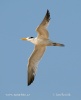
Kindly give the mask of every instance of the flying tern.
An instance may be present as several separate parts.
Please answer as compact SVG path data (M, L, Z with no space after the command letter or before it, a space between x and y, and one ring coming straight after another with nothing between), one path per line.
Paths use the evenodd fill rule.
M21 38L22 40L26 40L33 43L35 45L34 50L30 57L28 61L28 69L27 70L28 74L27 77L28 75L27 82L28 86L33 82L36 74L37 69L39 62L41 59L46 49L46 46L64 46L64 44L57 43L50 40L49 38L49 34L47 30L47 27L49 23L50 19L50 13L48 9L46 13L46 14L43 20L40 25L36 28L36 30L38 34L36 38L33 37Z

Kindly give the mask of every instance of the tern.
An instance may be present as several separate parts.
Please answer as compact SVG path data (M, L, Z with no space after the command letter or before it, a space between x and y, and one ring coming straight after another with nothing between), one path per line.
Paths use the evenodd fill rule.
M45 51L47 46L64 46L64 44L57 43L50 40L49 38L49 34L47 30L47 27L49 23L50 19L50 13L48 9L46 13L46 14L43 20L40 25L36 28L36 30L38 34L36 38L33 37L21 38L22 40L26 40L33 43L35 45L34 50L30 57L28 61L28 69L27 70L28 74L27 77L28 75L27 82L28 87L34 80L36 73L39 62L41 59Z

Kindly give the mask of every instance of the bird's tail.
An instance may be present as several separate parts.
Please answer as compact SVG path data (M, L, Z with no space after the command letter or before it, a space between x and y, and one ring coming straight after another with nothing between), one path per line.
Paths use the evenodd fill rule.
M63 44L57 43L53 43L53 46L61 46L62 47L66 45Z

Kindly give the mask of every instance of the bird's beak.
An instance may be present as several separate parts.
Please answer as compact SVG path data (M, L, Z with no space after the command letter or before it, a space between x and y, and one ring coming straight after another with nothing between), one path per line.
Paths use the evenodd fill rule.
M27 40L27 38L21 38L21 40Z

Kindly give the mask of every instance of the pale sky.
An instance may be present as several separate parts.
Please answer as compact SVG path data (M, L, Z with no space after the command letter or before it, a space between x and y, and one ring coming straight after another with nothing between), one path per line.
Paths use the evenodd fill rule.
M0 66L0 80L1 78L0 85L0 100L30 100L39 100L43 99L48 100L81 100L81 45L80 47L81 39L81 1L79 0L53 0L49 1L45 0L41 1L33 0L0 0L0 61L1 59ZM47 47L47 49L40 63L39 64L36 76L34 82L29 86L27 86L27 67L28 59L31 54L33 50L34 46L32 43L21 41L20 38L25 37L33 36L34 37L38 35L35 31L36 27L39 25L46 13L47 9L50 11L51 19L48 29L48 30L50 34L50 39L56 42L62 43L66 45L63 48L59 47ZM66 95L63 94L68 94Z

